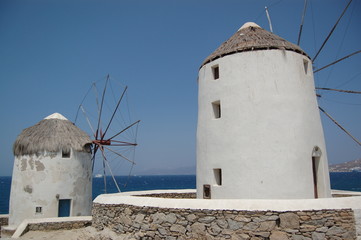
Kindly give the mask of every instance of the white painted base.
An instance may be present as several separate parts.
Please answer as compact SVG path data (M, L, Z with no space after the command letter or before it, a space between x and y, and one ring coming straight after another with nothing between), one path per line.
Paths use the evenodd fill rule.
M349 195L356 195L351 197L326 198L314 199L177 199L165 198L145 197L143 196L139 197L133 195L159 194L162 193L194 193L197 191L193 189L188 189L186 190L158 190L148 191L130 192L111 194L103 194L98 196L94 201L94 203L107 204L125 204L139 206L144 206L166 208L202 209L219 210L241 210L260 211L264 210L279 211L315 210L330 209L342 209L344 208L361 209L361 192L340 191L336 190L331 193L335 193Z
M8 229L16 230L12 236L10 237L16 239L22 236L24 233L26 229L29 224L40 223L59 223L64 222L83 221L91 221L93 217L89 216L81 216L79 217L67 217L49 218L29 219L25 219L16 229L16 226L6 226L7 230Z

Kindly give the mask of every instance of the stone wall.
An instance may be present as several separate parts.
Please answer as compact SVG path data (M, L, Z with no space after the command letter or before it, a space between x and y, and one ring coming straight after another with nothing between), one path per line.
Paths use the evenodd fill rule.
M94 203L92 215L93 219L92 226L98 230L102 230L108 228L117 233L125 233L133 235L137 239L236 239L259 240L263 239L276 240L284 240L288 239L301 240L315 240L322 239L343 240L356 239L355 220L352 209L328 210L294 211L281 212L279 211L252 211L228 210L183 209L150 207L142 207L124 204L106 204Z
M89 226L93 225L92 224L91 220L68 221L67 221L65 220L61 222L57 221L51 222L28 223L27 227L25 232L30 231L44 231L63 230L68 230L82 228Z
M6 226L8 225L8 221L9 215L7 214L1 214L0 217L0 231L2 226ZM1 237L1 230L0 232L0 239Z
M361 238L361 209L354 209L354 216L356 224L356 230L357 236L358 238L356 239L360 240Z
M184 199L195 199L196 197L196 193L160 193L156 194L149 194L139 195L135 195L133 196L145 197L149 197L166 198Z

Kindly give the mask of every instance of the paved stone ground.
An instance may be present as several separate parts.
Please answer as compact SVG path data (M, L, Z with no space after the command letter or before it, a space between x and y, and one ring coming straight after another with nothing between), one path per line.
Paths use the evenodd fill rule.
M28 232L18 239L25 240L46 240L50 239L55 240L84 240L127 240L134 239L126 235L118 235L111 231L107 229L98 232L92 227L87 227L85 228L70 230L44 231L32 231ZM1 238L2 240L7 238ZM10 240L9 238L6 239Z

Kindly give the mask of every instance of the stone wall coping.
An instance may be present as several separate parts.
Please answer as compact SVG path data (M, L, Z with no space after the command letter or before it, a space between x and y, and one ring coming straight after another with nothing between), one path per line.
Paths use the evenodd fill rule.
M79 216L75 217L66 217L48 218L28 219L23 220L21 224L17 227L15 232L12 237L13 238L19 238L26 230L29 224L51 223L71 222L84 221L92 221L92 216Z
M357 196L361 196L361 192L352 191L340 190L331 190L331 194L335 194L348 195Z
M197 190L191 189L186 190L162 190L140 191L111 194L103 194L98 196L94 201L94 203L103 204L119 204L132 205L142 207L177 208L178 209L198 209L221 210L234 210L257 211L283 211L312 210L335 209L343 209L347 208L356 209L361 209L361 196L344 197L334 198L304 199L182 199L160 198L141 196L134 196L137 195L141 195L167 193L193 193ZM337 192L342 194L342 191Z
M8 218L9 216L9 214L0 214L0 218Z

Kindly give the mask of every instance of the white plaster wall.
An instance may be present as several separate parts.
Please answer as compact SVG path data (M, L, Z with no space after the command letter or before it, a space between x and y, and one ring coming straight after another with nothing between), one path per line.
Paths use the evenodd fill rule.
M45 154L39 157L26 155L26 156L15 157L10 198L9 225L19 225L24 219L33 218L49 218L58 216L58 195L60 199L72 199L71 203L70 216L87 216L91 215L92 196L92 190L91 157L90 153L71 151L71 158L62 158L61 153L55 154ZM35 213L35 207L42 207L42 213Z
M211 198L272 199L313 198L312 153L315 146L319 147L322 152L318 174L318 197L330 197L330 188L327 157L322 127L314 89L314 85L311 61L306 57L291 51L273 50L258 51L244 52L226 56L205 65L199 71L198 123L197 130L197 198L203 198L203 184L211 184ZM219 100L221 104L221 118L215 120L211 103ZM216 186L213 173L214 168L222 168L222 186ZM219 64L219 79L214 80L212 74L212 66ZM309 60L308 73L304 71L303 59Z
M165 198L149 197L143 196L149 194L176 193L185 193L196 192L192 189L188 189L186 190L161 190L139 191L108 194L103 194L98 196L94 199L94 203L105 204L124 204L142 207L156 207L163 208L186 209L197 209L220 210L234 210L257 211L302 211L313 210L340 209L350 208L355 211L360 208L361 202L361 196L360 192L352 192L350 197L345 197L314 199L209 199L187 199ZM344 192L340 192L339 193L344 194Z

